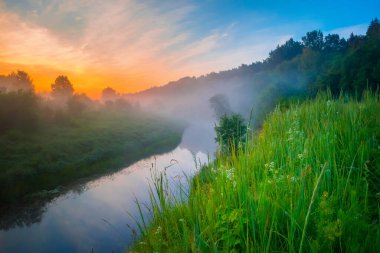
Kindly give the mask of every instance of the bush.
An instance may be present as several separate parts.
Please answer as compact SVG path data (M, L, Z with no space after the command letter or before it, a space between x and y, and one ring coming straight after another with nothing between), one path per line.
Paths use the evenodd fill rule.
M219 125L215 126L216 138L217 143L218 142L219 146L219 150L222 154L226 154L237 153L239 145L240 144L244 143L244 137L247 131L247 127L244 120L240 114L233 114L229 116L227 115L222 116L219 121Z

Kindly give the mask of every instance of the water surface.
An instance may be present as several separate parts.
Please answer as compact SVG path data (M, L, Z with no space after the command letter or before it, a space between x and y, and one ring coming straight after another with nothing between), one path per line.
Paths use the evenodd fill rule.
M151 183L152 168L161 171L165 170L169 181L169 189L174 192L178 191L179 184L186 187L186 179L184 175L193 176L201 164L208 162L208 156L214 152L215 146L211 125L191 126L185 130L181 144L171 152L165 154L149 157L139 161L109 176L105 176L82 185L54 199L43 207L41 217L27 226L21 224L10 229L0 231L0 252L92 252L121 252L133 242L138 234L134 217L139 217L136 199L142 203L148 203L148 190ZM144 214L149 216L148 210L144 208Z

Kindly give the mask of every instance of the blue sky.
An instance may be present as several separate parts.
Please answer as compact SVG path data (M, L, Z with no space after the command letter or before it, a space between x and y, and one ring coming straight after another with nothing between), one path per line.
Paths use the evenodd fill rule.
M212 0L196 1L111 0L107 1L97 0L0 0L0 45L3 50L0 54L0 71L8 71L21 68L29 71L37 83L37 89L44 90L48 89L48 81L43 78L66 73L79 84L77 89L95 94L110 83L123 92L140 90L155 85L160 85L187 75L195 76L214 71L224 70L264 59L271 50L291 37L299 40L306 32L320 28L325 34L333 32L347 37L352 31L356 34L363 34L371 20L380 14L380 1L293 1L240 1Z

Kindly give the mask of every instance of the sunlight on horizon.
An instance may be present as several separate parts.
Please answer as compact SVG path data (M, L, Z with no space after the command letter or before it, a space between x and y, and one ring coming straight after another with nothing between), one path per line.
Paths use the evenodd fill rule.
M51 84L58 75L67 75L72 82L77 93L85 93L94 98L98 98L102 89L110 85L120 93L132 93L155 86L159 86L186 76L196 76L228 69L251 63L266 58L270 50L292 37L298 37L302 32L318 27L319 21L308 20L278 24L272 19L277 15L266 10L260 11L236 5L229 15L224 15L225 10L219 8L218 3L201 3L190 1L175 3L156 4L149 1L66 1L54 0L46 4L42 2L25 0L16 2L0 0L0 48L0 74L5 75L17 70L26 71L32 77L37 92L49 92ZM344 32L348 26L334 26ZM359 32L363 29L355 23L356 28Z

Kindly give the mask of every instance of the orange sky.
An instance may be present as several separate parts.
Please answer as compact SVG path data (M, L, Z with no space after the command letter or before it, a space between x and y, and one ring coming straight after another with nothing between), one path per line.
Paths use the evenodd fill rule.
M207 27L201 21L196 24L192 14L198 7L194 4L185 2L168 6L147 1L103 1L99 0L89 1L82 0L74 1L70 0L64 1L53 0L48 2L23 0L19 2L5 1L0 0L0 74L4 75L19 70L26 71L33 79L36 91L41 92L50 91L50 86L58 75L67 75L77 93L85 93L94 98L98 98L103 88L109 86L122 93L139 91L187 76L196 76L230 68L264 58L270 49L291 35L285 34L272 38L270 42L254 43L246 37L247 45L236 46L230 35L236 27L234 23L224 24L219 27ZM251 38L258 38L257 34L253 34ZM267 30L262 34L268 34Z
M162 64L149 52L142 48L155 41L140 41L131 46L114 45L120 42L119 34L102 41L101 34L96 34L100 26L96 25L97 29L91 28L80 41L71 41L57 33L39 25L22 20L18 15L8 12L0 12L0 33L5 35L0 37L0 74L5 75L17 70L26 71L32 78L37 92L45 92L50 91L50 86L58 75L65 75L69 77L77 93L85 93L95 98L99 97L102 89L109 85L121 93L134 92L146 89L154 85L160 85L174 78L178 78L180 73L172 73ZM91 49L87 40L95 40ZM115 51L120 52L115 55ZM126 55L130 56L129 60Z
M55 79L59 75L66 75L73 84L76 93L85 93L91 97L95 98L99 98L102 89L109 86L121 93L127 93L140 91L151 87L154 85L160 85L170 80L170 76L161 76L158 72L149 74L143 71L132 76L127 74L113 72L112 70L102 69L92 69L88 68L82 71L78 71L67 69L53 68L43 65L30 65L4 62L0 62L0 75L6 75L17 70L22 70L26 72L31 76L36 92L50 92L50 88Z
M352 6L337 4L336 12L349 17L345 19L333 12L327 15L323 5L309 1L302 2L314 7L300 10L294 8L299 3L268 4L264 1L252 1L249 9L246 2L238 4L233 1L222 4L217 1L190 1L102 0L52 0L48 1L26 0L0 0L0 74L4 75L19 70L26 71L32 77L37 91L45 92L50 90L50 85L58 75L67 75L77 93L85 93L97 99L104 88L109 86L122 93L139 91L187 76L195 76L232 68L264 59L272 49L292 37L298 40L308 31L318 28L322 29L347 36L352 32L356 34L364 31L377 9L357 1L354 5L356 9L365 7L366 11L358 13L358 20L352 20ZM320 20L305 18L309 15ZM319 15L314 14L319 7Z

